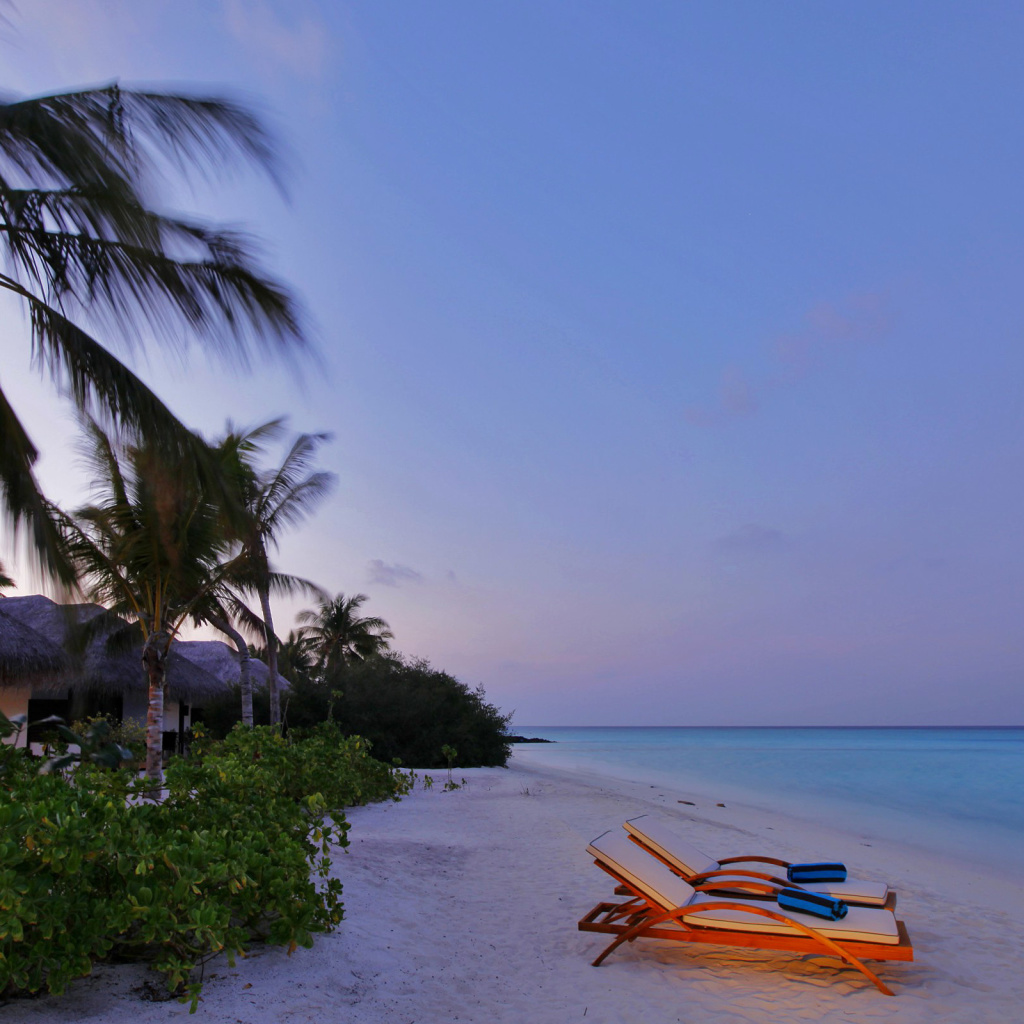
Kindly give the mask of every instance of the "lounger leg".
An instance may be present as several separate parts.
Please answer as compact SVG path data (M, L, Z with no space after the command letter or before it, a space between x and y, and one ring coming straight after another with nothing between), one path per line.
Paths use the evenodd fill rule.
M665 922L679 915L679 910L671 912L659 914L653 917L644 916L635 924L616 937L610 945L593 961L592 966L599 966L603 960L621 944L628 941L632 941L644 932L648 928Z

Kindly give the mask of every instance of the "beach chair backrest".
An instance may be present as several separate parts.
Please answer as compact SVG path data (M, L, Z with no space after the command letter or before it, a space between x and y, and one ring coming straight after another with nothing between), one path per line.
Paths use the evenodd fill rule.
M643 844L687 876L699 875L719 868L718 862L710 859L706 854L699 850L672 829L657 819L644 815L625 822L624 827Z
M593 840L587 847L588 852L601 864L605 865L625 882L650 899L655 904L667 910L687 904L694 894L694 889L675 874L666 866L634 843L619 829L605 833Z

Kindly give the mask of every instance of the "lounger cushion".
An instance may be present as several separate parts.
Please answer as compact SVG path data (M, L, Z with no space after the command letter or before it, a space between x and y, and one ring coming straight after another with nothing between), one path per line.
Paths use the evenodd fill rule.
M778 911L832 939L839 940L871 942L896 945L900 942L896 919L891 911L880 908L850 906L845 917L838 921L827 921L814 916L793 911ZM795 934L798 930L765 916L749 914L739 910L724 909L686 916L684 920L687 925L751 932L778 934ZM692 907L722 901L723 897L705 894L696 894L691 902ZM728 897L728 902L748 905L752 907L778 909L765 902Z
M670 909L686 904L695 894L695 890L667 867L634 843L620 829L604 833L587 846L588 852L600 862L606 863L622 878L648 897L657 905Z
M624 828L688 877L720 869L719 862L711 860L671 828L646 815L626 822ZM808 884L803 888L846 901L881 906L887 901L889 890L886 884L848 877L845 882ZM785 868L759 861L744 861L726 865L727 870L750 871L785 878ZM714 879L715 884L727 885L727 879Z
M719 869L719 863L713 860L688 842L673 830L650 816L645 815L625 822L624 826L627 831L641 840L644 844L686 875L691 876Z

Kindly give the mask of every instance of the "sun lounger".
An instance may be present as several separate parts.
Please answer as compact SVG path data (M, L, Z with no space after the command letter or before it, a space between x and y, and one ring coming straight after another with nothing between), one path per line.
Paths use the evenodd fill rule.
M777 886L801 888L842 900L850 904L896 909L896 893L885 884L853 878L840 882L790 883L786 877L787 861L770 857L741 856L715 861L695 847L673 829L654 818L645 815L627 821L624 826L631 839L660 860L691 884L697 886L714 884L716 890L736 892L749 887L750 880L770 883Z
M913 960L913 950L904 925L885 908L851 907L841 921L828 921L806 914L779 910L776 904L750 899L709 897L708 886L692 886L619 832L606 832L586 847L597 865L626 889L631 898L621 903L601 902L578 922L579 930L616 936L593 963L596 967L621 944L642 937L837 956L863 974L888 996L894 994L861 960Z

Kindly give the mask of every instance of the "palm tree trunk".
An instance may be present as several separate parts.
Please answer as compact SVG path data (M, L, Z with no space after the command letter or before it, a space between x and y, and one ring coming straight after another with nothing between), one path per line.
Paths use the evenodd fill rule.
M280 725L281 721L280 694L278 685L276 635L274 629L269 597L269 590L261 588L259 593L265 633L269 679L270 723L272 727Z
M162 631L149 632L142 653L142 662L149 681L149 695L146 731L146 774L157 790L162 788L164 779L162 765L164 698L166 661L171 640L170 634Z
M217 629L224 633L234 642L239 654L239 678L241 697L242 723L249 727L253 727L253 701L251 679L250 656L248 647L240 633L232 627L227 620L217 617L211 617L209 621Z

